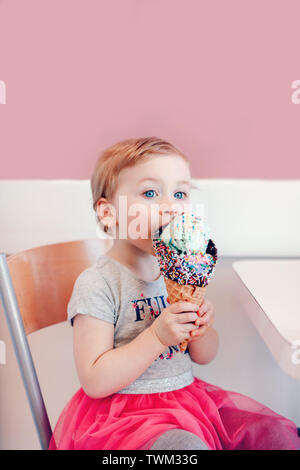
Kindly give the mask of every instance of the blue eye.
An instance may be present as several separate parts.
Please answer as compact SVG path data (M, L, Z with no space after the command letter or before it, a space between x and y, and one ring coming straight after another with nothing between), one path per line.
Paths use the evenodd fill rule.
M174 196L175 198L182 199L185 195L186 197L186 193L181 191L179 191L175 193ZM182 196L176 197L176 196L178 194Z
M154 196L155 192L154 190L150 190L146 191L142 194L146 196L144 197L151 198Z

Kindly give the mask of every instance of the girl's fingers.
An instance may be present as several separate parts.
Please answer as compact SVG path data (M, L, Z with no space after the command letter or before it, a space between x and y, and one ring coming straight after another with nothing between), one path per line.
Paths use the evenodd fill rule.
M213 325L213 318L205 324L200 326L200 327L195 330L192 330L190 334L193 337L201 336L201 335L205 334L208 329Z
M210 325L206 324L197 329L190 332L190 336L193 338L198 337L204 335L207 331Z
M199 313L198 311L199 316L201 316L209 310L210 310L212 305L210 301L206 299L205 299L201 305L199 309Z
M178 313L192 311L196 312L199 310L199 306L195 304L189 302L183 301L178 301L168 306L168 310L172 313Z
M188 312L184 313L180 313L175 319L177 324L178 323L190 323L195 322L198 318L198 316L196 312Z
M197 318L195 322L196 325L203 325L207 323L212 317L213 316L213 312L212 311L208 311L205 315L202 316Z
M198 312L197 312L200 317L201 317L206 313L208 309L205 303L205 305L201 304L203 305L199 308Z
M196 325L192 324L185 324L183 325L182 326L182 331L184 331L187 335L187 337L190 336L191 332L199 329Z

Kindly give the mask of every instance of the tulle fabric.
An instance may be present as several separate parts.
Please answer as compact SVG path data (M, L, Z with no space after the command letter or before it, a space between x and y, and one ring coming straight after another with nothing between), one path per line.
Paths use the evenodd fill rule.
M65 406L59 418L50 441L49 450L148 450L159 436L167 430L178 428L192 432L201 438L211 450L296 450L300 448L300 439L297 434L296 425L290 420L276 413L269 408L249 397L240 393L224 390L195 377L194 382L187 387L174 391L150 394L113 394L107 397L97 399L91 398L80 388Z

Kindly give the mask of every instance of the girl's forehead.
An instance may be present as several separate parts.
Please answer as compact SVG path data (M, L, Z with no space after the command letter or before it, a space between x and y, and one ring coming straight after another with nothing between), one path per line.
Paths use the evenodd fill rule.
M180 156L176 155L154 155L156 156L147 157L140 162L132 166L122 169L119 175L119 183L124 182L127 180L137 183L140 179L151 178L170 181L170 180L183 179L190 180L190 172L188 163Z

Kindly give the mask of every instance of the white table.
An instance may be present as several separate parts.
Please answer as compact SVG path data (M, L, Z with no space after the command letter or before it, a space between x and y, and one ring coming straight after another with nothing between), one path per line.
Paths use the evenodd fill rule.
M241 281L239 285L239 297L250 318L281 368L291 377L300 379L300 259L254 259L235 261L232 265L235 272Z

